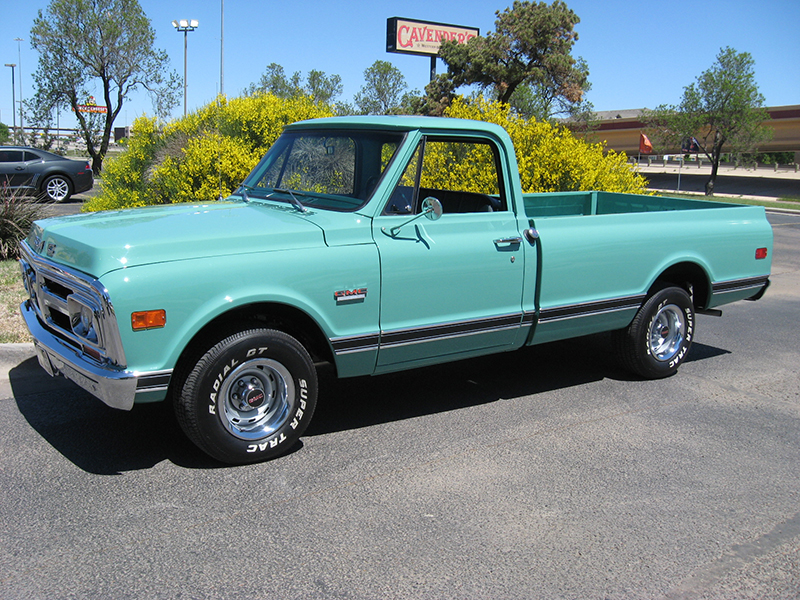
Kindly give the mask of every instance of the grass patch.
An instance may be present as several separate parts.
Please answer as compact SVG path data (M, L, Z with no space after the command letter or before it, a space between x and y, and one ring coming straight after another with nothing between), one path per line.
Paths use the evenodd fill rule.
M33 342L20 313L19 306L25 300L27 296L22 283L19 264L16 260L5 260L0 262L0 343L10 343Z
M663 192L656 192L656 195L664 197L671 197L698 200L703 200L714 201L724 203L760 206L768 208L795 210L800 210L800 199L788 198L781 198L775 201L764 201L745 198L737 198L713 196L706 196L702 194L690 194Z

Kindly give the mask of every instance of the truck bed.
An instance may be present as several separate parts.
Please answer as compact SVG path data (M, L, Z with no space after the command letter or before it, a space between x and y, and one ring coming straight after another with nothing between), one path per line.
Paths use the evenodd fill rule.
M729 207L731 205L714 201L675 198L658 196L627 194L597 191L584 192L543 193L523 194L525 212L529 218L550 217L600 215L704 209Z
M539 277L537 293L541 312L534 343L584 335L627 325L657 278L664 272L698 273L693 297L698 309L710 308L752 296L758 291L744 284L762 285L769 274L769 261L755 261L754 248L765 246L771 256L771 230L764 216L764 208L711 201L593 191L523 195L526 215L539 234Z

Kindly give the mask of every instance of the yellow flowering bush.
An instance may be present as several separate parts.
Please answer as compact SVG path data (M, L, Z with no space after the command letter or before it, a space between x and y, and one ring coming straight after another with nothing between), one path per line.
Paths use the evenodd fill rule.
M646 193L646 180L631 170L626 161L627 155L610 150L606 152L603 144L592 144L575 137L567 128L533 120L527 120L510 113L509 105L486 100L481 97L469 102L459 96L445 112L448 117L477 120L498 124L505 129L514 142L523 193L570 191L602 191L636 193ZM494 181L480 182L488 189Z
M281 133L285 125L296 121L333 115L332 110L308 97L281 99L269 93L230 99L222 97L200 109L159 129L156 119L142 116L134 122L126 151L114 159L108 159L103 172L103 193L84 204L83 211L106 210L177 202L208 201L227 196L239 185Z
M191 201L207 202L230 194L253 168L280 134L286 124L301 120L332 115L332 109L307 97L281 99L269 93L230 99L220 98L197 111L160 128L156 119L142 116L134 122L126 151L107 162L103 172L103 193L85 204L83 210L92 211ZM592 190L641 193L646 192L646 180L628 167L625 154L605 150L604 144L591 144L575 137L565 128L512 115L509 106L479 98L470 102L458 97L446 111L446 116L492 122L500 125L508 132L515 146L523 192L587 191ZM473 156L460 156L465 150L457 145L444 143L427 154L428 162L440 154L440 163L459 166L454 176L461 184L458 189L497 193L497 176L492 170L480 168L490 162ZM436 179L450 170L442 168L426 172L423 186L442 187ZM488 148L472 147L471 152L484 153Z

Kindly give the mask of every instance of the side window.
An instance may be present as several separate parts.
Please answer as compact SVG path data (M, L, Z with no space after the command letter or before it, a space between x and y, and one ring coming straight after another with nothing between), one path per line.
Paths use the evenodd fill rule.
M475 139L427 137L420 145L405 170L385 210L385 214L408 214L419 211L422 200L430 196L436 198L441 202L444 213L463 213L492 212L506 210L497 152L493 144L487 140Z
M0 152L0 162L23 162L23 151L19 150L5 150Z
M418 175L422 153L423 143L420 143L413 155L394 190L385 210L385 214L410 214L414 212L414 206L416 199L415 192L418 185Z
M421 181L421 186L425 188L462 192L499 195L499 182L496 162L492 147L488 143L453 141L436 141L428 138L425 145L425 153Z

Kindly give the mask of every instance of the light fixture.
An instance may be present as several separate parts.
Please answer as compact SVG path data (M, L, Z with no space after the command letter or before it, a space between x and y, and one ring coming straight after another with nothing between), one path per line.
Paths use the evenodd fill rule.
M172 24L178 32L184 32L184 116L187 116L187 62L188 40L188 32L193 31L197 28L199 24L198 20L192 19L182 19L178 20L173 20Z

